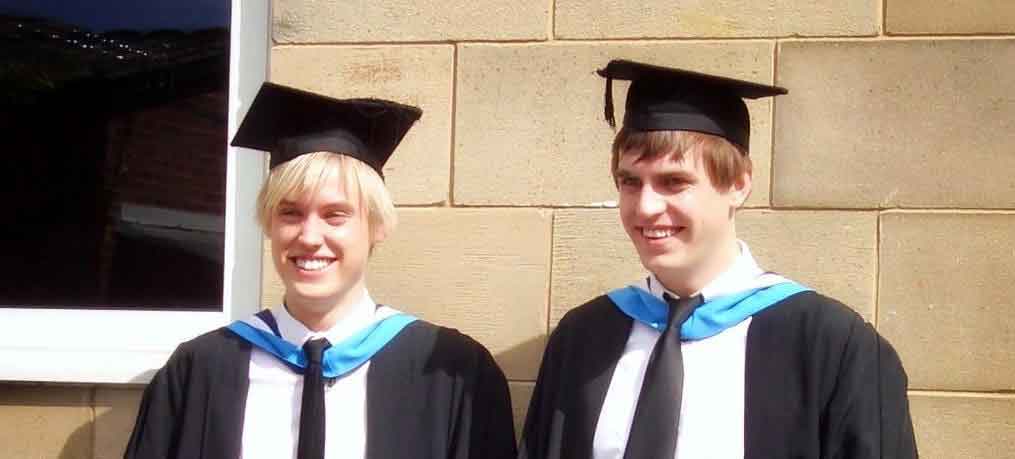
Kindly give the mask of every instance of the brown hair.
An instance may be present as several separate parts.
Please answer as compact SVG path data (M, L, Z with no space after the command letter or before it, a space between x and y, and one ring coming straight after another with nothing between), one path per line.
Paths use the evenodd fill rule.
M611 167L611 174L616 172L621 155L633 154L638 155L639 159L650 159L660 155L671 154L678 159L688 152L700 151L709 177L717 189L727 190L745 173L752 173L752 162L745 149L738 146L721 137L709 134L689 131L664 130L658 131L641 131L623 128L617 134L612 146Z

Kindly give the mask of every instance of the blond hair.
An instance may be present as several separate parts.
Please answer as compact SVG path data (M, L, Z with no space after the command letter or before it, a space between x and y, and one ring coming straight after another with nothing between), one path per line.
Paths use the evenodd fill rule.
M263 231L267 232L271 224L271 218L281 201L316 193L332 173L339 173L347 194L351 195L353 190L357 191L359 209L366 213L371 234L391 234L397 223L397 217L392 198L383 180L377 172L365 163L350 156L328 152L315 152L298 156L273 168L261 187L257 200L257 217Z
M657 131L641 131L623 128L617 134L612 146L611 167L611 174L616 172L621 155L636 154L638 160L649 159L666 154L673 155L676 160L689 152L700 151L707 172L716 189L727 190L744 174L752 173L752 162L746 150L719 136L691 131L663 130Z

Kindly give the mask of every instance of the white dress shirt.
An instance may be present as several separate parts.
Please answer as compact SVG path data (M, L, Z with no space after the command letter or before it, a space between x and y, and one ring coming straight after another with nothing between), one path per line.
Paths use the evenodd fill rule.
M303 377L270 354L255 347L251 352L249 375L250 381L246 404L242 440L242 459L282 459L295 457L299 432ZM366 397L368 362L344 375L325 388L326 433L325 438L325 458L364 458L366 439ZM323 337L335 344L375 322L398 312L390 308L377 306L365 290L363 298L351 308L348 315L330 329L322 332L314 332L293 317L283 305L272 307L271 312L276 320L282 339L300 347L310 339ZM269 327L257 320L247 322L271 333Z
M746 340L751 318L706 339L681 342L684 371L684 382L677 440L676 457L700 459L730 459L743 457L744 397ZM649 358L661 332L638 321L633 321L632 329L612 377L597 424L593 444L593 458L598 459L622 459ZM783 280L780 276L765 273L757 264L745 243L738 241L740 252L732 265L700 291L704 301L749 289L772 285ZM666 292L676 298L680 296L666 290L654 275L650 274L636 285L661 299Z

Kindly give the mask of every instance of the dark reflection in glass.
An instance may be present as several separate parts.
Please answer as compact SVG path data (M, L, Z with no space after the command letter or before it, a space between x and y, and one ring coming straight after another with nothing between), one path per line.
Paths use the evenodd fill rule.
M0 307L34 307L197 309L220 310L222 304L229 30L229 0L80 1L40 0L9 5L0 0L0 183Z

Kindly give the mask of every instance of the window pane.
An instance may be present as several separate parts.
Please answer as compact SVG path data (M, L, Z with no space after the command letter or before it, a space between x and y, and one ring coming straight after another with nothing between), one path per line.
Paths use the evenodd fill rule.
M0 305L24 307L135 308L220 310L222 302L229 33L229 0L171 0L82 2L61 0L0 1L0 121L4 134L0 139L0 200L3 204L0 233L6 243L0 263Z

